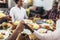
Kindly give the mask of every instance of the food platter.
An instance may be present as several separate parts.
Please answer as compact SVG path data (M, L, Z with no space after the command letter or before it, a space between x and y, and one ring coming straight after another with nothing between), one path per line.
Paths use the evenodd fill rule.
M50 28L52 30L54 26L53 26L53 22L49 22L49 21L51 21L51 20L47 21L46 20L40 20L40 21L38 21L37 23L32 21L32 20L26 19L24 21L27 25L36 31L39 32L41 34L41 33L44 34L44 33L47 33ZM11 28L13 27L13 24L15 25L18 25L20 23L20 21L17 21L13 23L13 24L7 23L8 26L10 26L10 28L6 29L5 31L4 29L0 30L0 33L4 33L5 34L3 39L0 39L0 40L4 40L8 38L9 34L12 34L13 32L11 33L11 31L12 29ZM25 33L29 35L31 39L34 35L31 35L32 33L30 32L30 30L24 28L24 31L22 33ZM5 25L5 23L4 24ZM39 22L39 23L38 22ZM47 23L48 22L48 23ZM52 25L51 25L52 24ZM12 27L11 27L12 26Z
M0 35L2 35L0 39L0 40L4 40L8 38L9 34L10 33L6 30L0 30ZM3 35L3 39L2 37Z

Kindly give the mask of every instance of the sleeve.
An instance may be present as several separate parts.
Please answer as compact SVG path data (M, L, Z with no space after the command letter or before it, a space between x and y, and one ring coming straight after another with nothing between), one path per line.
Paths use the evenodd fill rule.
M27 19L28 17L26 13L26 9L25 12L24 18Z
M40 34L40 33L36 31L35 30L33 34L38 38L41 40L57 40L60 35L58 34L60 34L58 29L58 31L56 30L53 32L44 34Z
M14 22L14 13L12 8L10 11L10 15L12 18L12 22Z
M56 29L60 29L60 19L56 21Z

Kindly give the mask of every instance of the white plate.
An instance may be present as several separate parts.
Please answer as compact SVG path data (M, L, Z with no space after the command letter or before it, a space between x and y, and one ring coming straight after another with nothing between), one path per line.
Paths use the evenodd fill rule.
M27 29L23 29L25 30L21 33L25 33L29 35L30 33L31 35L31 31Z
M47 31L47 29L45 29L42 28L37 30L39 33L46 33Z
M1 40L5 40L7 37L8 39L9 33L7 30L0 30L0 33L5 33L4 39Z

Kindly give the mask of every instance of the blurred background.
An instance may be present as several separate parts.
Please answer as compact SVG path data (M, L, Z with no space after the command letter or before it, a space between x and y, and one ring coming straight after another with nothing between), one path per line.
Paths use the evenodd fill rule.
M27 8L29 6L35 6L44 7L45 10L50 10L52 8L52 4L57 1L57 2L60 2L60 0L24 0L24 7ZM1 9L0 10L8 9L14 6L15 6L15 4L14 0L0 0L0 7ZM60 3L59 3L59 4L60 4Z

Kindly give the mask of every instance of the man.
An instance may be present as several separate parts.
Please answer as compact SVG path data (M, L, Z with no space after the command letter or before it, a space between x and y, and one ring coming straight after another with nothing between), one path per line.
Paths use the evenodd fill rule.
M16 29L14 33L10 36L9 40L16 40L17 37L19 33L21 33L23 31L23 27L21 27L25 25L27 29L28 28L38 39L43 40L60 40L60 19L59 19L56 24L56 30L53 32L42 34L38 33L40 32L35 31L32 29L22 21Z
M11 18L12 16L12 22L16 21L23 20L27 18L28 18L26 12L26 10L22 7L23 5L23 0L15 0L15 2L17 5L15 7L11 8L10 13Z
M42 34L41 34L38 32L37 31L33 31L31 28L26 26L35 36L41 40L60 40L60 20L58 20L56 24L56 30L53 32Z
M22 20L20 23L16 28L14 32L9 38L8 40L16 40L17 36L18 38L19 32L20 34L23 30L24 22Z

